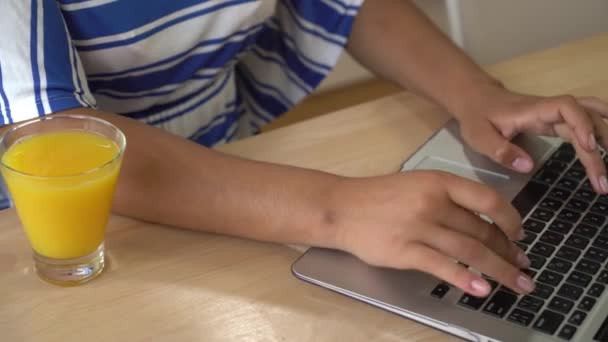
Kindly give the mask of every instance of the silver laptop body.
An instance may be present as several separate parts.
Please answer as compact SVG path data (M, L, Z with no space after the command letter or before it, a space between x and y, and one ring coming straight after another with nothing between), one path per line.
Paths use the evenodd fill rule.
M471 341L565 341L557 333L549 335L533 329L533 323L526 327L507 320L507 316L500 318L484 313L482 309L475 311L458 304L463 292L452 286L441 300L430 295L433 290L441 281L422 272L396 270L372 267L367 265L355 257L340 251L316 248L311 248L294 264L292 269L295 276L301 279L367 303ZM456 122L452 120L433 136L403 164L403 171L418 169L441 170L449 172L490 185L510 199L514 198L540 166L548 159L561 143L558 139L526 136L518 137L516 143L529 152L535 160L535 170L529 175L521 175L499 166L465 146L460 136ZM598 300L570 341L594 341L594 337L602 325L608 313L607 296L605 292ZM567 325L568 315L562 326Z

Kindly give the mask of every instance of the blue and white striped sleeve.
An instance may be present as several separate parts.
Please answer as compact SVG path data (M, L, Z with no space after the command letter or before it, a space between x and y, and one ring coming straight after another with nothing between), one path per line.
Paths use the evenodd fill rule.
M352 26L363 0L278 0L274 17L269 18L258 36L256 42L237 65L237 72L239 91L253 116L252 126L260 126L285 112L314 90L333 68L348 41Z
M77 53L73 46L61 12L55 0L1 0L0 5L1 18L0 27L0 125L5 125L76 107L95 107L95 101L89 90L83 68Z

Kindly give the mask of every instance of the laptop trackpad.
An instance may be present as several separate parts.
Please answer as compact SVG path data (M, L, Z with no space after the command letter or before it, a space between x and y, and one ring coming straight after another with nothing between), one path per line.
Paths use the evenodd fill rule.
M447 172L475 181L491 185L499 188L508 184L510 177L506 174L479 168L469 164L462 164L452 160L443 159L443 158L435 156L427 156L419 162L414 168L417 170L435 170Z

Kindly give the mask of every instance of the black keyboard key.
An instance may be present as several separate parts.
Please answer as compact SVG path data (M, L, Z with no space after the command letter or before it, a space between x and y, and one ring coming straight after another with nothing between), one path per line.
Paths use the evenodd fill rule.
M580 222L585 223L596 227L600 227L604 224L605 220L605 216L601 216L596 214L591 213L587 213Z
M549 303L549 309L552 309L558 312L564 313L565 314L569 313L573 306L574 306L574 302L568 299L567 299L560 297L555 296Z
M542 307L544 304L544 300L542 300L532 296L527 295L523 297L522 297L518 303L517 305L519 308L527 310L535 313L539 311Z
M597 248L604 250L608 250L608 236L599 235L593 242L592 245Z
M450 289L450 287L449 285L445 283L440 283L442 284L439 284L432 290L431 295L432 296L440 299L444 297Z
M575 262L579 257L581 253L581 251L577 249L566 246L562 246L558 251L556 254L556 256L572 262Z
M586 248L589 243L589 239L585 238L581 236L572 234L567 240L566 239L565 245L582 250Z
M485 301L486 301L487 297L476 297L468 294L464 294L460 299L458 303L463 306L464 306L470 309L477 310L482 306Z
M544 228L546 224L545 222L540 221L532 219L527 219L523 224L523 228L528 231L530 231L536 233L540 233Z
M555 250L555 247L541 242L537 242L532 248L531 251L532 253L540 255L546 257L550 257Z
M603 202L604 203L608 203L608 195L604 194L605 195L600 195L597 197L597 201Z
M560 273L564 274L568 272L572 266L573 265L571 262L561 259L557 258L553 258L549 263L547 266L547 269Z
M571 143L565 142L563 142L554 153L558 153L556 152L559 151L562 153L570 154L571 155L576 156L576 151Z
M547 196L551 198L556 199L561 201L565 201L570 197L571 193L570 191L563 189L559 188L555 188L551 190Z
M513 289L508 288L503 285L501 285L499 289L501 291L510 293L515 294L517 293L512 290Z
M551 170L560 173L564 171L567 167L568 164L564 162L557 160L550 160L544 165L544 167L542 168Z
M531 215L532 218L546 222L550 221L553 218L554 214L553 212L543 209L536 209Z
M570 200L566 203L566 208L573 210L582 212L586 210L589 206L587 202L574 198Z
M591 206L590 211L604 216L608 215L608 203L600 202L599 201L597 202Z
M592 279L590 275L582 273L577 271L573 271L569 276L567 279L567 282L585 288L588 286Z
M512 204L519 212L522 217L525 217L544 195L548 190L550 186L538 182L530 181L524 187L516 196L513 200Z
M593 187L590 181L588 179L584 181L583 181L580 187L582 189L593 191Z
M538 276L537 281L553 286L557 286L561 281L563 279L563 275L556 273L551 271L545 270Z
M566 314L568 314L574 305L574 302L570 300L556 296L552 298L552 299L549 303L548 308L552 309L559 312Z
M537 283L534 291L529 294L531 295L540 298L544 299L548 299L554 291L554 288L548 285L543 284L541 283Z
M572 191L572 190L576 189L580 181L578 180L567 178L562 177L557 183L557 186L564 189Z
M576 155L572 146L568 144L564 144L551 156L550 160L554 160L559 161L566 163L568 163L575 159Z
M582 324L585 319L587 315L585 312L578 310L574 311L568 320L568 323L579 326L580 325Z
M587 292L587 296L588 295L599 298L603 293L605 289L605 286L599 283L593 283L590 288Z
M549 310L544 310L536 321L533 326L535 329L548 334L552 336L564 320L565 318L563 315Z
M573 223L565 221L557 220L557 219L553 221L549 227L549 231L550 230L563 234L567 234L572 229L573 225Z
M601 272L596 280L597 281L600 283L604 284L608 284L608 271L605 270L601 271Z
M598 262L603 263L608 257L608 251L599 249L592 247L590 247L585 254L585 258Z
M545 264L546 260L546 258L539 255L533 254L529 254L527 255L531 262L530 268L536 269L539 270Z
M561 201L550 198L546 198L538 205L542 208L549 210L556 211L560 209L563 204Z
M586 311L591 311L594 306L597 300L591 297L586 296L579 302L578 307L580 309Z
M583 189L579 189L579 190L575 192L574 197L578 199L583 200L589 203L590 203L595 199L596 193L592 190Z
M581 215L580 213L567 209L562 209L558 215L559 219L573 223L576 223L579 219ZM536 209L539 210L541 209Z
M517 296L511 293L501 291L497 291L488 302L485 306L483 310L485 312L502 318L509 310L513 305L517 299Z
M554 170L548 169L545 168L540 170L534 178L537 181L552 185L559 177L561 173Z
M606 226L600 231L600 235L603 236L608 236L608 226Z
M563 175L566 177L571 179L582 180L585 178L586 174L584 171L578 168L573 168L575 167L571 168Z
M518 309L514 309L510 314L507 319L510 321L527 327L532 321L534 318L534 314Z
M586 259L581 259L576 266L575 269L579 271L594 275L598 272L601 267L601 265L600 264L590 260Z
M558 291L558 295L562 296L562 297L576 301L580 298L584 291L582 288L566 283L564 284L562 284L562 285Z
M528 245L532 244L535 240L537 236L535 233L529 232L525 232L525 235L524 239L520 240L521 243Z
M598 230L597 228L586 224L578 224L573 233L587 238L591 239L597 234Z
M548 244L556 246L560 244L564 238L564 235L551 231L547 231L540 237L540 241L541 241Z
M566 325L562 327L558 335L560 338L565 340L569 340L573 337L576 332L577 328L573 326L570 325Z

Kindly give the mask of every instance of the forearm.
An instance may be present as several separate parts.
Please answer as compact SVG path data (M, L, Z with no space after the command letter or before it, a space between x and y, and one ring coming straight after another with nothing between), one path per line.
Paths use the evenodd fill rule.
M113 123L123 131L127 138L127 146L113 208L118 213L143 220L191 229L284 243L297 243L329 247L334 247L334 234L327 218L326 192L339 177L321 172L285 166L281 166L235 158L203 147L187 140L127 118L88 109L74 109L63 113L84 113L102 118Z
M407 89L430 99L455 114L464 112L471 99L483 97L483 92L495 89L500 84L480 68L445 36L412 2L403 0L374 0L365 2L355 20L348 48L349 52L361 63L382 77L393 81Z

